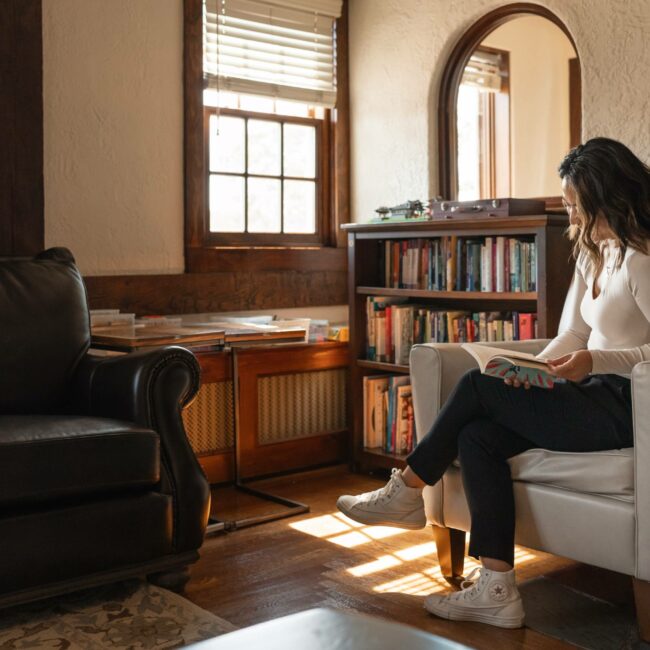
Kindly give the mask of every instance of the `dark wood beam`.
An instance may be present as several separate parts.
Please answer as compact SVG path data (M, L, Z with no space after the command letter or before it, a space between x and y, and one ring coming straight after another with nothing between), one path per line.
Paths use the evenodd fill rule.
M89 276L84 278L86 284L90 309L118 308L124 312L140 315L153 314L172 314L275 309L346 304L347 300L347 278L345 270L289 271L245 271L160 275Z
M43 249L44 237L43 138L42 24L42 0L1 0L0 5L0 255L31 255Z

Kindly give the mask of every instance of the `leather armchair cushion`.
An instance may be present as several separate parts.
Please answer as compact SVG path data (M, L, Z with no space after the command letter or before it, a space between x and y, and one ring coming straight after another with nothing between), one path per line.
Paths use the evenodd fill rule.
M634 449L629 448L594 452L561 452L542 449L531 449L508 460L513 480L529 483L541 484L587 494L607 496L629 502L634 502Z
M159 437L154 431L119 420L79 416L17 415L0 415L0 506L35 503L39 504L61 498L111 493L127 489L146 488L157 484L160 479L160 462Z

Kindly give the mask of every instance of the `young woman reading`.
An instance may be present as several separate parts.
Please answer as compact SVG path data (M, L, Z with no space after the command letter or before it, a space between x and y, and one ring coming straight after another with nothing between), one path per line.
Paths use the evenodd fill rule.
M588 452L633 446L630 376L634 364L650 359L650 257L647 250L650 237L650 169L622 144L608 138L595 138L571 150L560 165L563 201L570 217L569 235L574 242L575 273L565 304L562 330L538 357L548 360L554 375L560 379L551 391L522 384L515 375L502 381L473 370L463 376L438 415L432 427L409 456L405 471L394 469L387 485L373 492L338 498L337 507L357 522L415 529L426 526L422 487L435 484L458 456L471 517L470 555L482 561L479 578L464 590L444 595L431 595L424 601L427 611L449 619L479 621L503 627L520 627L525 616L514 573L514 499L508 459L532 448L574 452Z

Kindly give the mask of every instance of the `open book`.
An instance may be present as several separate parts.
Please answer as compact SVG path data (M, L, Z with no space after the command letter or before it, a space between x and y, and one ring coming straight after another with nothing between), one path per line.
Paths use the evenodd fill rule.
M522 383L528 381L530 385L542 388L553 388L555 378L548 364L529 353L503 349L472 343L465 343L461 346L476 360L482 373L504 379L508 375L516 376Z

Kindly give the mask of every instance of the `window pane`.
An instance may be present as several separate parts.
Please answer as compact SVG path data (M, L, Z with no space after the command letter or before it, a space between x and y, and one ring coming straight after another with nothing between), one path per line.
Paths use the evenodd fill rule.
M316 161L315 138L316 129L312 126L299 125L293 124L284 124L284 175L309 178L315 178Z
M248 232L267 233L281 233L281 189L280 180L255 178L249 178L248 183Z
M316 232L316 194L315 190L316 184L312 181L298 181L288 180L284 182L284 233L309 233L311 234Z
M245 139L244 135L245 121L241 118L211 115L209 123L209 131L210 171L245 173Z
M248 121L248 172L254 174L280 175L281 171L280 154L281 150L280 131L280 123L263 120L252 120Z
M243 177L233 176L211 175L209 187L210 225L210 232L245 232L245 186Z

